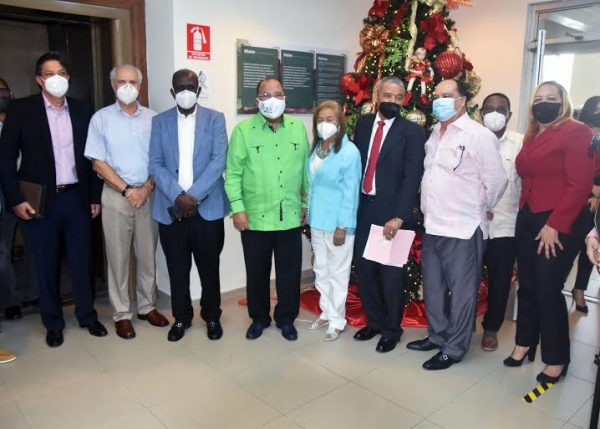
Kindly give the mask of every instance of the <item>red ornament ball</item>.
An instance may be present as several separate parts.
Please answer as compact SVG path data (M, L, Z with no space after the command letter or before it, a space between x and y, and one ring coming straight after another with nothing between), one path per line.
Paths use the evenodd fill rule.
M463 61L461 56L455 52L451 51L446 51L437 56L434 64L440 76L445 79L451 79L455 77L462 71L463 65Z

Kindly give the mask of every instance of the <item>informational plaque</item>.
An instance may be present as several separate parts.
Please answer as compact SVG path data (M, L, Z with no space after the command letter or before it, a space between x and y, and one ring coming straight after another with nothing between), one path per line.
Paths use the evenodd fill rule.
M266 77L275 77L279 80L279 53L277 49L241 45L238 49L238 113L255 113L257 110L255 102L256 98L256 87L259 82Z
M333 55L316 53L315 100L316 105L325 100L331 100L342 101L342 96L339 85L341 77L346 73L346 55Z
M314 106L314 53L281 49L281 80L286 96L286 112L293 113L311 113Z

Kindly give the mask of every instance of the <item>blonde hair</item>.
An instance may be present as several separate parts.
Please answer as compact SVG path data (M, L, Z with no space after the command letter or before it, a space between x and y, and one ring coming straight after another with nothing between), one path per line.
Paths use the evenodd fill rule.
M330 109L334 111L339 129L333 144L333 152L338 153L341 147L343 138L346 132L345 117L340 103L333 100L327 100L320 103L315 109L313 115L313 142L311 150L311 154L315 150L316 146L321 139L318 134L317 128L318 122L317 124L319 113L325 109Z
M539 130L539 124L533 116L532 109L535 97L540 88L544 86L552 86L558 90L562 101L562 114L552 125L552 127L558 127L572 119L572 114L573 110L569 95L564 86L554 81L546 81L537 86L530 99L528 110L528 123L527 130L525 134L524 140L529 140L536 136Z

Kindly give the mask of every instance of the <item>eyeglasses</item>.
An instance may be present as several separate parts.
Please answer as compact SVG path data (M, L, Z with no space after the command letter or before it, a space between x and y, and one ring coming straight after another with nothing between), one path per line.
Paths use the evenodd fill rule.
M263 101L270 100L273 96L277 99L282 100L285 98L285 93L281 92L276 92L272 94L267 92L264 92L257 95L258 100Z
M121 86L127 84L134 86L135 85L138 83L137 80L117 80L116 83Z

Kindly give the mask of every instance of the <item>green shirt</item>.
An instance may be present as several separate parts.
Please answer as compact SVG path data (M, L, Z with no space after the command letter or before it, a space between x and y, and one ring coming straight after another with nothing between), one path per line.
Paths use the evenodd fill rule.
M231 136L227 159L225 189L231 204L233 214L243 211L247 212L250 230L269 231L285 230L299 227L301 223L301 209L308 207L301 199L301 189L308 193L308 183L306 170L309 148L306 130L302 122L294 117L284 115L276 130L272 130L262 114L258 113L236 125Z

